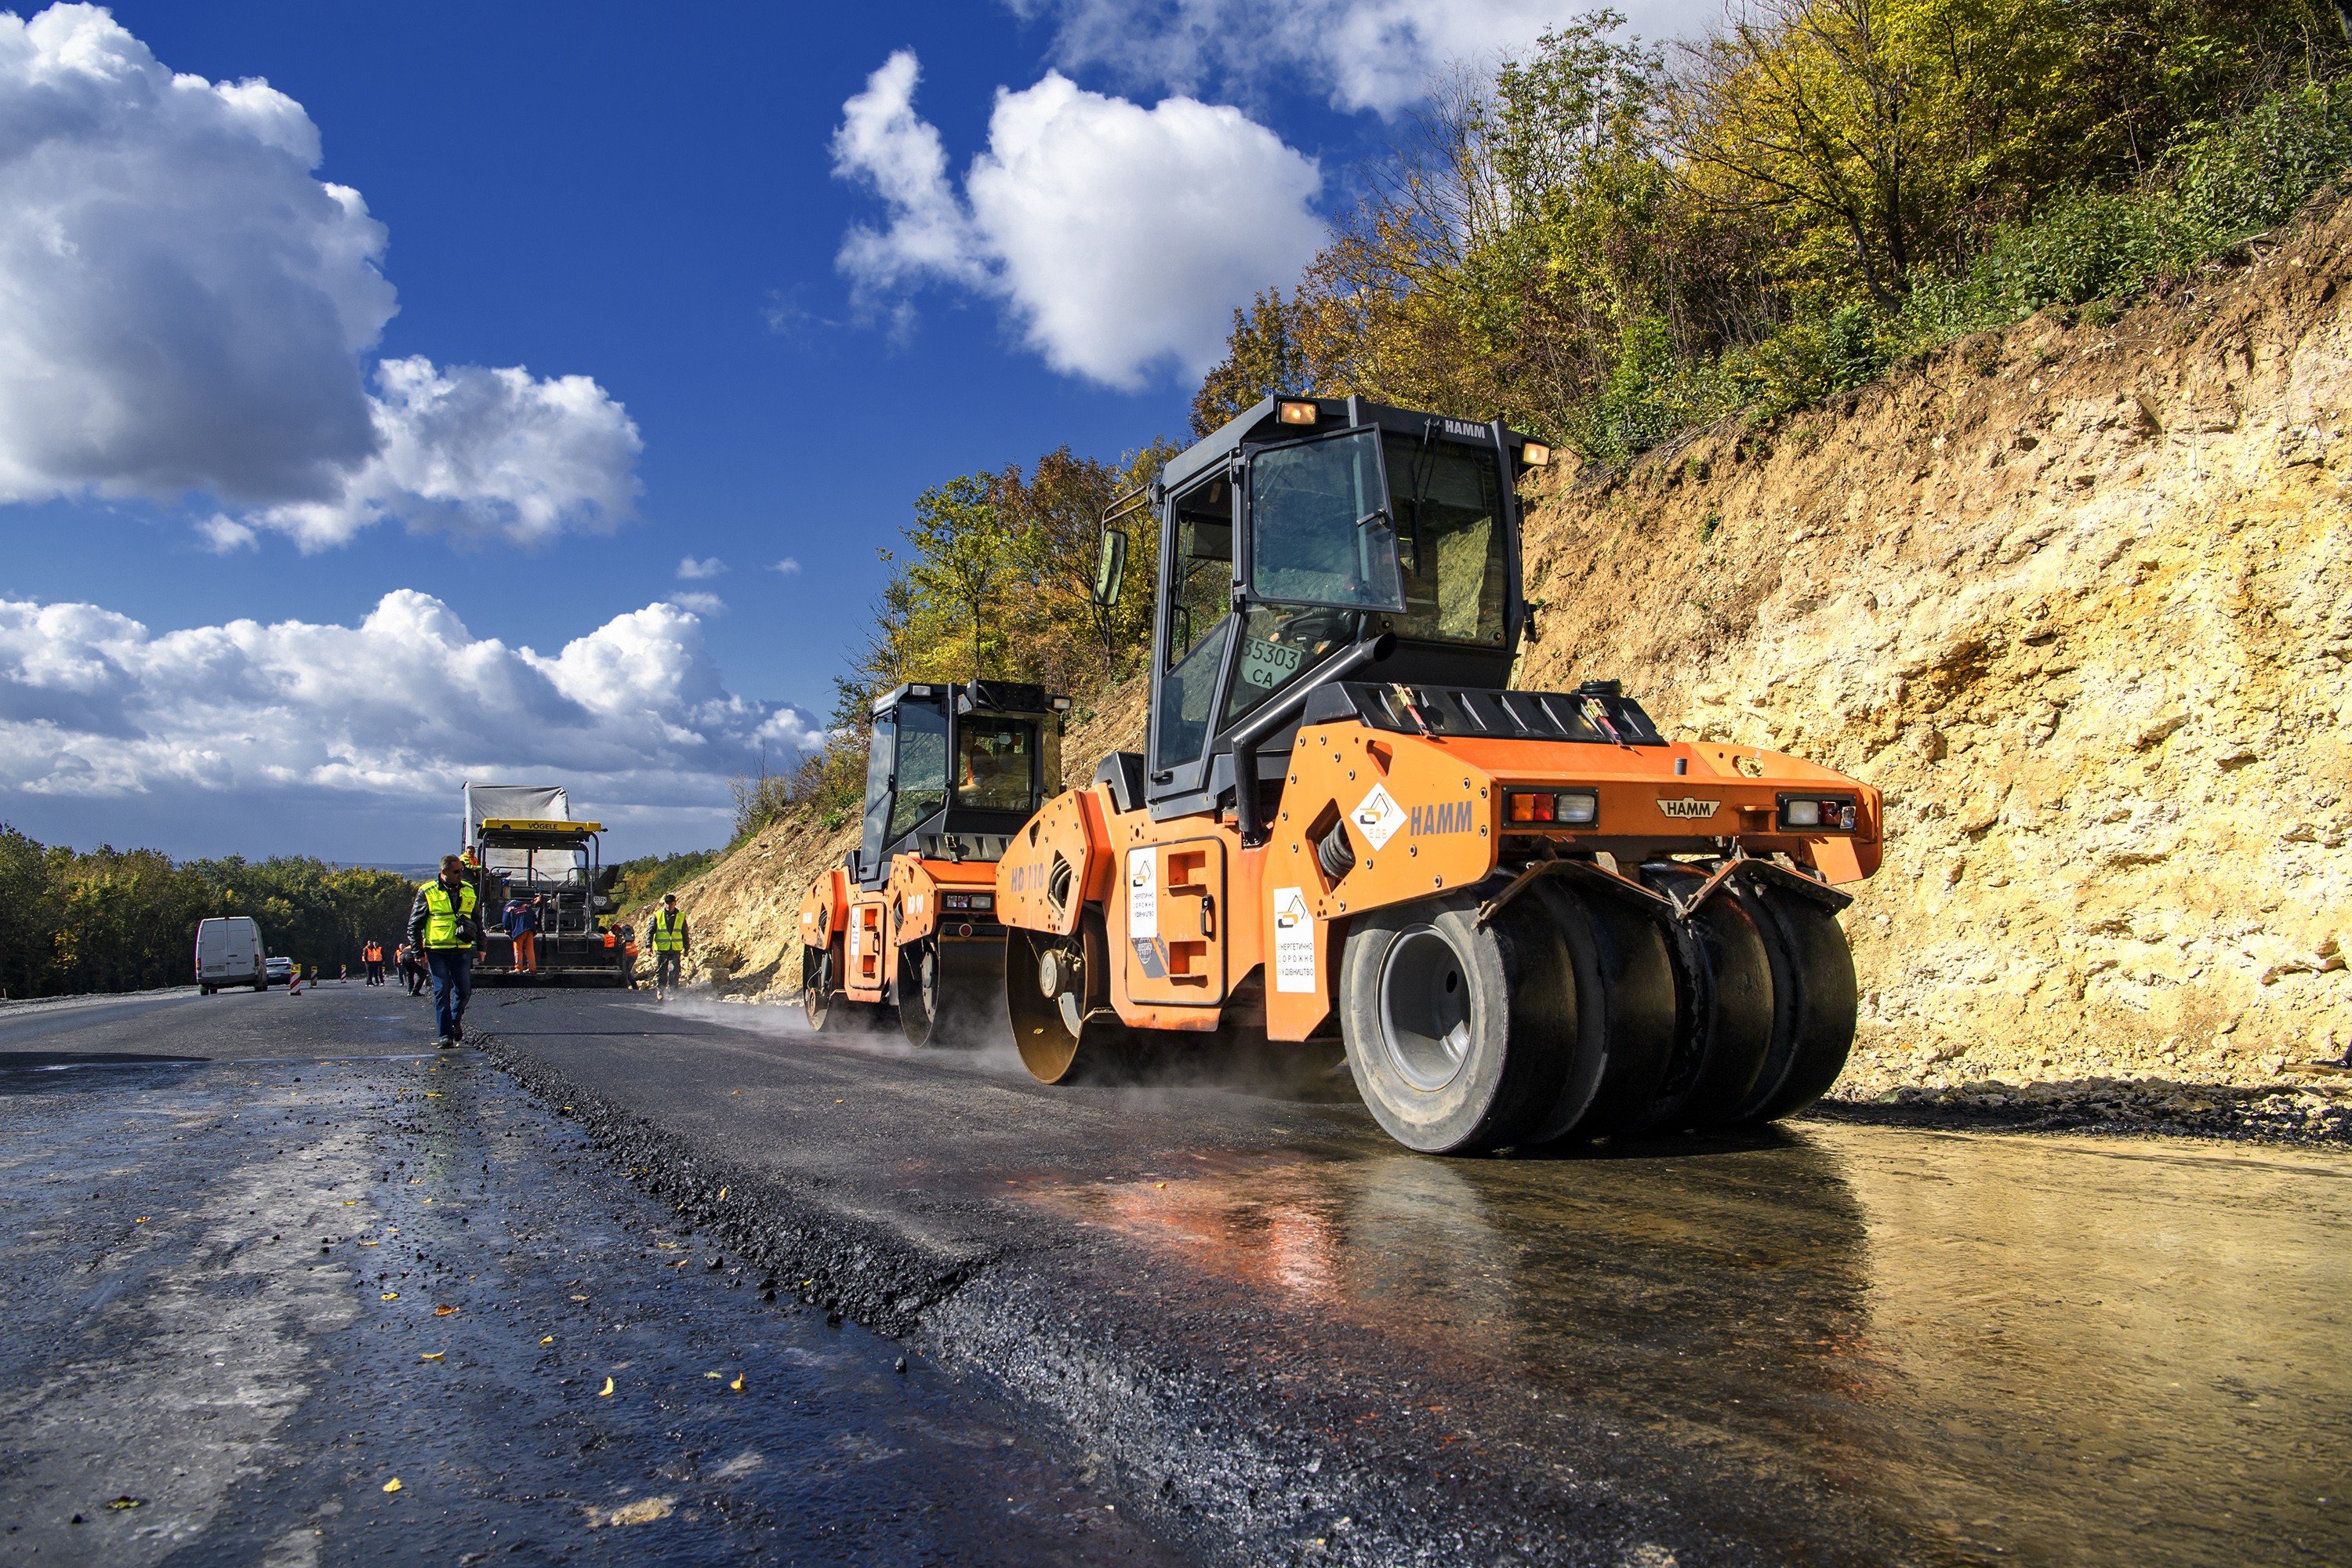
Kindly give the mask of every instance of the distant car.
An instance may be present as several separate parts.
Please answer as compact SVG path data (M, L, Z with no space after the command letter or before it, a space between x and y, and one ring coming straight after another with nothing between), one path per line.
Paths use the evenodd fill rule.
M203 994L211 995L226 985L263 990L275 971L265 972L266 949L257 922L250 915L202 919L197 930L194 955L195 977ZM286 961L268 960L270 964Z
M292 961L289 958L270 955L267 960L267 984L282 985L290 984L293 973Z

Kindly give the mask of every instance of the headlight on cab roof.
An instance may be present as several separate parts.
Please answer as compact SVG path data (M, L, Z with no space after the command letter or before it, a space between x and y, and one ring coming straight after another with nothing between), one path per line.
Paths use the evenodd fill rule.
M1592 826L1597 820L1597 795L1591 791L1544 791L1507 790L1505 797L1506 824L1574 826Z
M1857 818L1854 799L1845 796L1780 795L1779 798L1780 826L1786 830L1826 832L1853 832Z

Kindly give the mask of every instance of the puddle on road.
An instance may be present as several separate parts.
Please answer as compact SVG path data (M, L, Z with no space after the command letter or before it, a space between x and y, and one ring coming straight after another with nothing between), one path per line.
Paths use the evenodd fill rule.
M1738 1148L1545 1161L1455 1162L1383 1152L1353 1157L1223 1157L1130 1181L1017 1183L1008 1193L1123 1236L1203 1282L1242 1287L1324 1341L1356 1339L1376 1361L1446 1368L1454 1386L1570 1399L1759 1476L1835 1492L1909 1535L2014 1562L2133 1563L2339 1560L2352 1536L2342 1438L2352 1418L2352 1161L2341 1156L1806 1126Z

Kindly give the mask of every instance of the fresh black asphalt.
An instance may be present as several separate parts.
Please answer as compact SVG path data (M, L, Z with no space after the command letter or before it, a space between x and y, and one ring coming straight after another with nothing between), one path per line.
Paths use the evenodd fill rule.
M1486 1563L2335 1563L2352 1555L2339 1438L2352 1425L2351 1162L2339 1153L1806 1123L1749 1140L1540 1160L1431 1161L1388 1145L1339 1080L1226 1059L1201 1081L1048 1090L1022 1077L1009 1047L913 1054L887 1036L812 1039L787 1010L585 993L485 992L476 1001L477 1053L403 1058L423 1019L403 997L331 986L314 998L92 1003L76 1026L0 1012L0 1290L21 1335L0 1361L0 1511L48 1552L187 1520L166 1551L88 1561L336 1561L394 1542L426 1558L507 1549L661 1560ZM164 1301L253 1300L275 1345L235 1400L211 1393ZM68 1500L147 1500L60 1525ZM786 1404L755 1418L734 1373ZM237 1233L238 1201L285 1240Z

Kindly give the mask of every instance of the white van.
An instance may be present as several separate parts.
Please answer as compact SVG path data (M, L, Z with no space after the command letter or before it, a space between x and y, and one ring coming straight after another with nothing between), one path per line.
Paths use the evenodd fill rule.
M203 994L211 995L225 985L248 986L257 991L267 990L267 952L257 921L247 915L201 920L196 937L194 963L197 981Z

